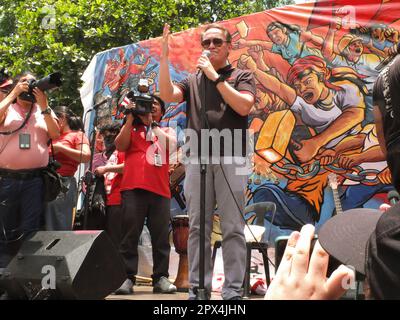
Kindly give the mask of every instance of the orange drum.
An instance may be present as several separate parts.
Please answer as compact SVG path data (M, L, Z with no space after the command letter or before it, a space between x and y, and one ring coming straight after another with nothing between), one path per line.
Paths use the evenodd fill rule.
M177 275L176 279L174 283L178 291L182 292L186 292L189 288L188 273L188 268L187 245L189 233L189 217L186 215L178 215L174 217L173 216L172 221L173 241L176 251L179 255L179 263Z

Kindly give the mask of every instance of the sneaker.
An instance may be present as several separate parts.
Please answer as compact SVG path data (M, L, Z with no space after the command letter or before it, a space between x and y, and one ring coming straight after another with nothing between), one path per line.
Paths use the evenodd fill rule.
M114 294L119 295L126 295L133 294L133 286L134 284L132 280L130 279L126 279L119 289L117 289L114 293Z
M171 283L166 277L163 276L154 284L153 289L153 293L175 293L177 290L176 286Z

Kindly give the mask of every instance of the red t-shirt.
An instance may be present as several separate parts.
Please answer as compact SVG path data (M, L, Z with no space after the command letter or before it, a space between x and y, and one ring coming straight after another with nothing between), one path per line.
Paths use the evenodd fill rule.
M121 191L137 189L143 189L157 194L167 198L171 197L169 182L169 175L168 171L169 165L169 155L157 140L157 137L152 137L151 141L146 141L146 127L142 125L135 125L131 132L131 141L129 149L125 153L125 163L123 176L121 184ZM155 155L156 153L160 155L162 162L162 166L155 166Z
M120 192L122 177L123 175L119 173L109 172L104 175L105 180L105 184L107 195L107 205L121 205L121 196ZM115 151L110 157L106 165L115 164L113 165L124 163L125 156L123 152Z
M77 150L81 150L81 144L90 144L85 134L80 131L71 131L66 133L61 134L59 138L53 140L53 144L57 143L61 143L63 145ZM63 166L56 171L62 176L73 176L78 168L79 162L76 161L70 158L66 155L60 152L55 155L55 159ZM51 152L51 146L49 146L50 154Z

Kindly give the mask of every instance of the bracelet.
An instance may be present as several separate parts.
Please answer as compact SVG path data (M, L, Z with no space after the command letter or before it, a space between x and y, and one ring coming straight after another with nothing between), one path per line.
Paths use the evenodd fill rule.
M226 80L224 75L220 74L219 74L218 78L214 81L213 82L217 85L218 83L223 82Z
M45 110L41 111L41 114L44 115L48 114L49 116L51 114L52 110L50 107L47 107Z

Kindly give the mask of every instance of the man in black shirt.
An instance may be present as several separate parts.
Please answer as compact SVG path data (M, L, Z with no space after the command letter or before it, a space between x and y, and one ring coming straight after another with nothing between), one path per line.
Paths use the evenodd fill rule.
M255 81L251 72L233 68L227 60L231 47L231 36L227 30L218 25L208 25L201 37L201 44L204 50L197 63L198 72L189 75L183 82L172 84L168 63L168 54L169 26L165 25L163 34L159 76L160 96L165 102L176 102L187 101L187 126L186 135L189 139L190 160L186 167L186 175L184 187L189 216L189 236L188 245L190 290L188 299L194 299L199 285L199 265L200 181L200 167L197 160L200 148L202 159L212 160L207 166L206 176L205 277L205 288L211 293L212 274L211 249L211 236L213 211L217 202L223 237L222 245L225 279L222 291L222 299L241 299L242 287L245 271L246 247L244 233L244 220L242 216L245 202L244 191L247 181L247 173L240 169L245 165L247 117L255 100ZM211 136L212 144L208 146Z
M387 159L388 166L391 172L393 185L400 193L400 54L400 42L397 48L397 55L383 70L378 77L374 85L373 91L374 111L375 123L380 146Z

